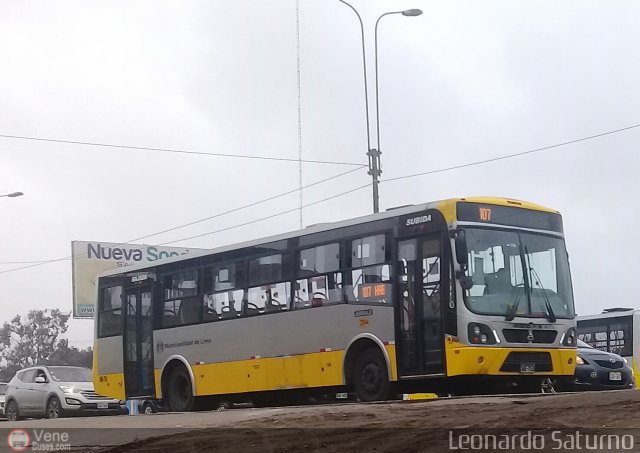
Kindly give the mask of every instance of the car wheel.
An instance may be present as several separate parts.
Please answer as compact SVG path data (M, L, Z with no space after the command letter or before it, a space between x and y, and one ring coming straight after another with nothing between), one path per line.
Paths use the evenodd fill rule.
M46 412L46 417L49 419L54 419L58 418L62 416L62 409L60 401L57 396L53 396L47 401Z
M194 398L190 376L184 366L177 366L171 373L169 377L167 389L168 395L168 404L171 411L180 412L187 412L192 410L194 406Z
M362 352L355 361L353 372L353 385L359 399L364 402L373 401L384 400L388 398L390 393L390 385L386 363L381 353L377 349L369 348Z
M144 403L143 408L143 414L148 415L155 413L155 411L153 405L150 403Z
M15 401L11 400L9 402L5 408L5 415L8 421L16 421L20 420L18 404Z

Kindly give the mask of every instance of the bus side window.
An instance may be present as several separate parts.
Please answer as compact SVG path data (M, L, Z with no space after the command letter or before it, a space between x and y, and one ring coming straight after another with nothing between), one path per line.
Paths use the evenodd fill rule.
M292 255L288 253L269 255L249 260L249 288L243 312L247 317L259 314L285 311L289 309L291 298Z
M203 318L204 322L215 321L219 319L219 314L216 308L215 300L214 298L214 294L205 294L203 297Z
M120 335L122 332L122 286L111 286L113 287L102 288L100 295L98 314L98 336L103 337L116 335Z
M391 303L391 265L387 264L391 257L390 248L390 237L384 233L352 240L348 247L351 251L346 264L352 269L345 272L345 296L348 302L354 303L358 302Z
M174 299L196 295L198 290L198 272L194 270L194 271L181 272L165 276L164 281L165 300Z
M355 269L351 270L351 284L346 285L346 292L349 302L361 302L390 303L391 299L391 266L388 264L384 264Z
M213 302L212 311L210 314L212 320L222 319L222 320L239 318L245 293L243 289L237 289L213 294L212 296Z
M307 279L300 279L296 281L296 289L294 295L294 308L297 309L305 308L310 306L309 293L309 287Z
M189 298L183 299L180 305L178 313L178 317L180 325L192 324L200 321L200 298L193 298Z
M217 265L204 271L205 277L205 293L202 299L202 309L204 322L209 322L221 319L231 319L236 318L240 315L242 304L244 297L244 290L240 289L244 282L244 277L243 273L244 263L240 261L221 265Z
M163 302L162 327L170 327L189 324L193 324L201 321L201 313L200 309L201 303L201 298L198 296L193 296L180 299L174 299Z
M288 302L290 298L290 282L280 282L271 284L263 285L249 289L248 300L247 306L245 311L248 316L257 314L289 310Z
M307 278L297 280L296 299L295 308L319 307L343 302L342 291L342 275L339 271L340 267L340 243L332 243L301 250L298 271L298 276Z
M240 316L241 311L240 307L242 300L238 301L234 299L230 299L225 303L223 302L220 309L220 319L234 319Z

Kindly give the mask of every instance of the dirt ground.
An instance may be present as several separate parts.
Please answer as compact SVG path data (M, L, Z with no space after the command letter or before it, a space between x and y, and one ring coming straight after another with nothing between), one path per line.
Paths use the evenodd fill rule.
M618 391L534 396L467 398L440 400L298 407L253 420L249 423L221 424L208 428L140 441L100 450L105 453L144 452L164 453L187 452L313 452L432 452L451 451L451 429L461 429L455 433L522 433L521 429L534 429L548 437L553 429L571 433L578 429L593 433L630 432L635 436L634 452L640 443L640 429L620 432L619 428L640 428L640 391ZM550 446L542 451L555 451Z

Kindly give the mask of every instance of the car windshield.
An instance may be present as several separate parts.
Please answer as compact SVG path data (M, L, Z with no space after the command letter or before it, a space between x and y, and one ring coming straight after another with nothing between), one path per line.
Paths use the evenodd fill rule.
M510 319L516 316L522 317L571 318L575 316L568 257L563 239L546 235L493 229L468 228L465 234L468 252L468 268L466 273L473 283L472 287L465 291L465 303L470 310L479 314L502 315Z
M4 395L6 394L7 384L5 383L0 383L0 395Z
M90 369L79 367L54 367L47 367L50 373L53 381L60 382L92 382L92 374Z

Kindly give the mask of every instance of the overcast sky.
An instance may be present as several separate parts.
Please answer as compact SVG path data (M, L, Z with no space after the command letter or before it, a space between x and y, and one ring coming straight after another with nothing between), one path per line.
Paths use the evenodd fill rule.
M298 95L296 71L296 0L172 1L0 1L0 134L208 152L298 158ZM379 49L382 180L511 154L640 124L640 64L638 60L640 1L498 1L352 0L365 22L370 91L373 97L373 24L383 11L422 8L422 17L386 16L379 24ZM21 190L23 198L0 198L0 272L19 267L25 262L68 257L72 240L124 242L297 188L299 164L131 150L0 138L0 194ZM491 195L523 199L555 208L563 214L578 314L592 314L612 306L636 306L634 265L639 249L633 234L640 218L637 206L640 127L609 136L484 165L381 184L381 208L453 197ZM367 163L360 29L355 14L338 0L300 0L302 158ZM0 275L2 322L35 308L71 309L71 262L66 260ZM300 197L295 194L144 241L151 244L174 241L257 219L296 207ZM300 215L294 212L272 219L171 245L207 248L297 229ZM304 225L370 214L371 191L364 189L303 210ZM364 185L370 180L364 169L303 191L306 204ZM303 181L307 184L353 169L342 165L304 164ZM90 345L93 321L75 320L67 335L75 346Z

